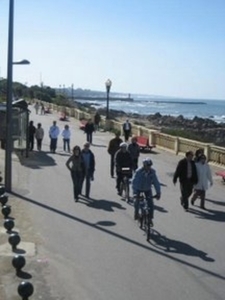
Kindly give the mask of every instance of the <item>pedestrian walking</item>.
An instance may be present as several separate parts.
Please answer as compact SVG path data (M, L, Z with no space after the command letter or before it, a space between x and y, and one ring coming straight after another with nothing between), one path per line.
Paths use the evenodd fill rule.
M81 194L82 184L84 178L85 170L84 160L82 154L81 155L81 150L79 146L75 146L73 149L73 153L69 158L66 163L67 168L70 170L73 184L73 189L74 199L76 203L79 199L79 195Z
M125 123L123 125L123 130L125 141L126 142L128 141L130 136L131 136L132 128L131 124L128 119L127 119Z
M35 136L37 143L37 150L40 151L42 150L42 142L44 135L44 129L42 127L41 123L38 123L37 126L35 134Z
M88 143L92 144L92 137L93 133L95 130L94 124L91 119L89 119L85 126L84 130L86 134L86 138L87 142L90 142Z
M34 136L35 138L36 127L33 125L33 121L31 121L30 120L28 129L29 135L29 150L32 151L33 151L34 145Z
M49 130L50 144L50 152L55 153L57 146L57 142L60 131L56 121L53 121L53 125L51 126Z
M209 182L211 186L213 185L213 181L211 171L209 166L206 160L206 157L203 153L199 158L197 162L195 163L196 165L197 172L198 178L198 182L194 187L194 191L193 195L191 199L191 203L193 206L195 202L198 197L200 198L200 207L203 209L205 209L205 201L206 191L208 188L208 184Z
M38 114L39 110L39 103L37 101L34 106L36 114Z
M137 143L137 137L133 136L135 137L132 137L131 142L128 146L128 151L130 152L132 160L132 168L134 172L138 167L138 160L140 153L140 148L138 144Z
M101 119L101 117L99 113L100 112L96 112L95 117L94 115L94 119L95 131L99 130L99 126Z
M70 142L71 132L69 126L70 125L65 125L63 131L62 130L63 142L63 148L65 152L66 152L66 151L70 153Z
M41 115L44 115L45 113L45 108L43 102L41 105Z
M90 149L90 143L88 142L86 142L82 151L81 151L83 159L84 159L85 170L82 185L85 180L85 197L88 198L89 198L90 194L91 182L92 181L94 180L95 162L95 157L93 153Z
M110 153L110 174L113 179L114 175L114 169L115 169L114 165L114 161L115 153L119 150L120 146L121 143L123 142L121 138L120 137L120 132L116 132L115 135L115 137L109 141L108 150L109 155Z
M193 190L193 186L197 184L198 180L197 172L195 163L193 160L193 152L191 151L187 151L185 157L179 161L173 177L173 183L176 184L178 177L180 182L181 198L180 196L181 204L186 212L187 210L188 212L189 204L189 198L191 195Z

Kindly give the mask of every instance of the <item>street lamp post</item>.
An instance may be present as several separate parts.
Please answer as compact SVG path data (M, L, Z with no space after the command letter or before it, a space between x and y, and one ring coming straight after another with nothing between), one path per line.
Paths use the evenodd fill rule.
M14 0L10 0L9 5L9 18L8 41L8 49L7 72L7 93L6 116L6 136L5 159L5 187L7 192L11 192L12 188L12 151L13 147L12 142L12 101L13 79L12 81L13 75L13 64L27 64L31 63L27 60L22 60L17 62L13 62L13 32L14 10Z
M105 83L107 96L107 100L106 113L106 119L109 119L109 95L112 83L112 82L109 78Z

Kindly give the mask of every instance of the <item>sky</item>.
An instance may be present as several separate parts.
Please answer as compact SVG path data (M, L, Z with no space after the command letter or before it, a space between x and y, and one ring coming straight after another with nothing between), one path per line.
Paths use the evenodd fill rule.
M80 1L72 0L55 1L51 0L14 0L14 36L13 58L14 62L26 59L30 61L30 65L13 65L13 81L17 81L30 86L43 84L54 88L63 87L69 87L105 91L105 83L108 78L112 81L111 91L124 93L157 95L197 99L212 99L225 100L225 0L84 0ZM0 0L0 77L7 78L8 25L10 0Z

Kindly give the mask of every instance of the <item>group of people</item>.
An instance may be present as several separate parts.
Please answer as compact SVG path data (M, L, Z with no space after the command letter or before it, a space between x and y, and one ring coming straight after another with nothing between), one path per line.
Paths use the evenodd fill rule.
M195 154L191 151L186 152L185 158L184 158L179 161L173 177L173 182L175 185L179 178L181 195L180 200L183 207L186 212L189 208L189 199L192 194L191 200L191 204L194 205L195 201L200 197L200 207L205 210L205 201L206 191L210 184L212 187L213 183L212 174L203 149L198 149Z
M37 146L37 150L40 151L42 150L42 143L44 136L44 129L42 128L42 124L40 123L37 124L37 127L35 127L33 121L31 121L30 120L28 129L29 135L29 150L33 152L35 140L36 139ZM50 152L55 153L55 152L57 148L57 144L58 138L60 134L60 130L58 126L56 121L53 121L53 123L48 132L50 140ZM69 127L70 126L66 124L61 132L61 134L63 141L63 150L66 152L70 153L70 145L71 131Z

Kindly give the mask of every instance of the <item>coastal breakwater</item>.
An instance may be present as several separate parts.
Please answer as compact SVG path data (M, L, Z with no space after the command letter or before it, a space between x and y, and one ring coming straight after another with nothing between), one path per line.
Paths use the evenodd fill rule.
M151 129L147 128L144 126L137 125L133 123L132 126L132 132L134 135L147 137L149 139L149 143L156 146L156 148L161 148L165 150L169 151L177 155L179 154L183 154L187 151L190 150L194 152L199 148L203 148L209 162L215 164L222 165L220 166L225 167L225 148L217 146L211 143L205 143L199 142L195 140L187 139L178 136L174 136L160 132L159 130ZM47 103L42 101L45 106L57 112L64 112L67 116L72 117L78 120L93 118L93 114L87 110L88 111L84 111L74 107L59 106L55 104L51 103ZM113 130L111 131L120 130L122 133L122 122L116 121L111 119L107 120L102 115L101 127L107 130ZM36 100L35 99L30 102L35 104Z

